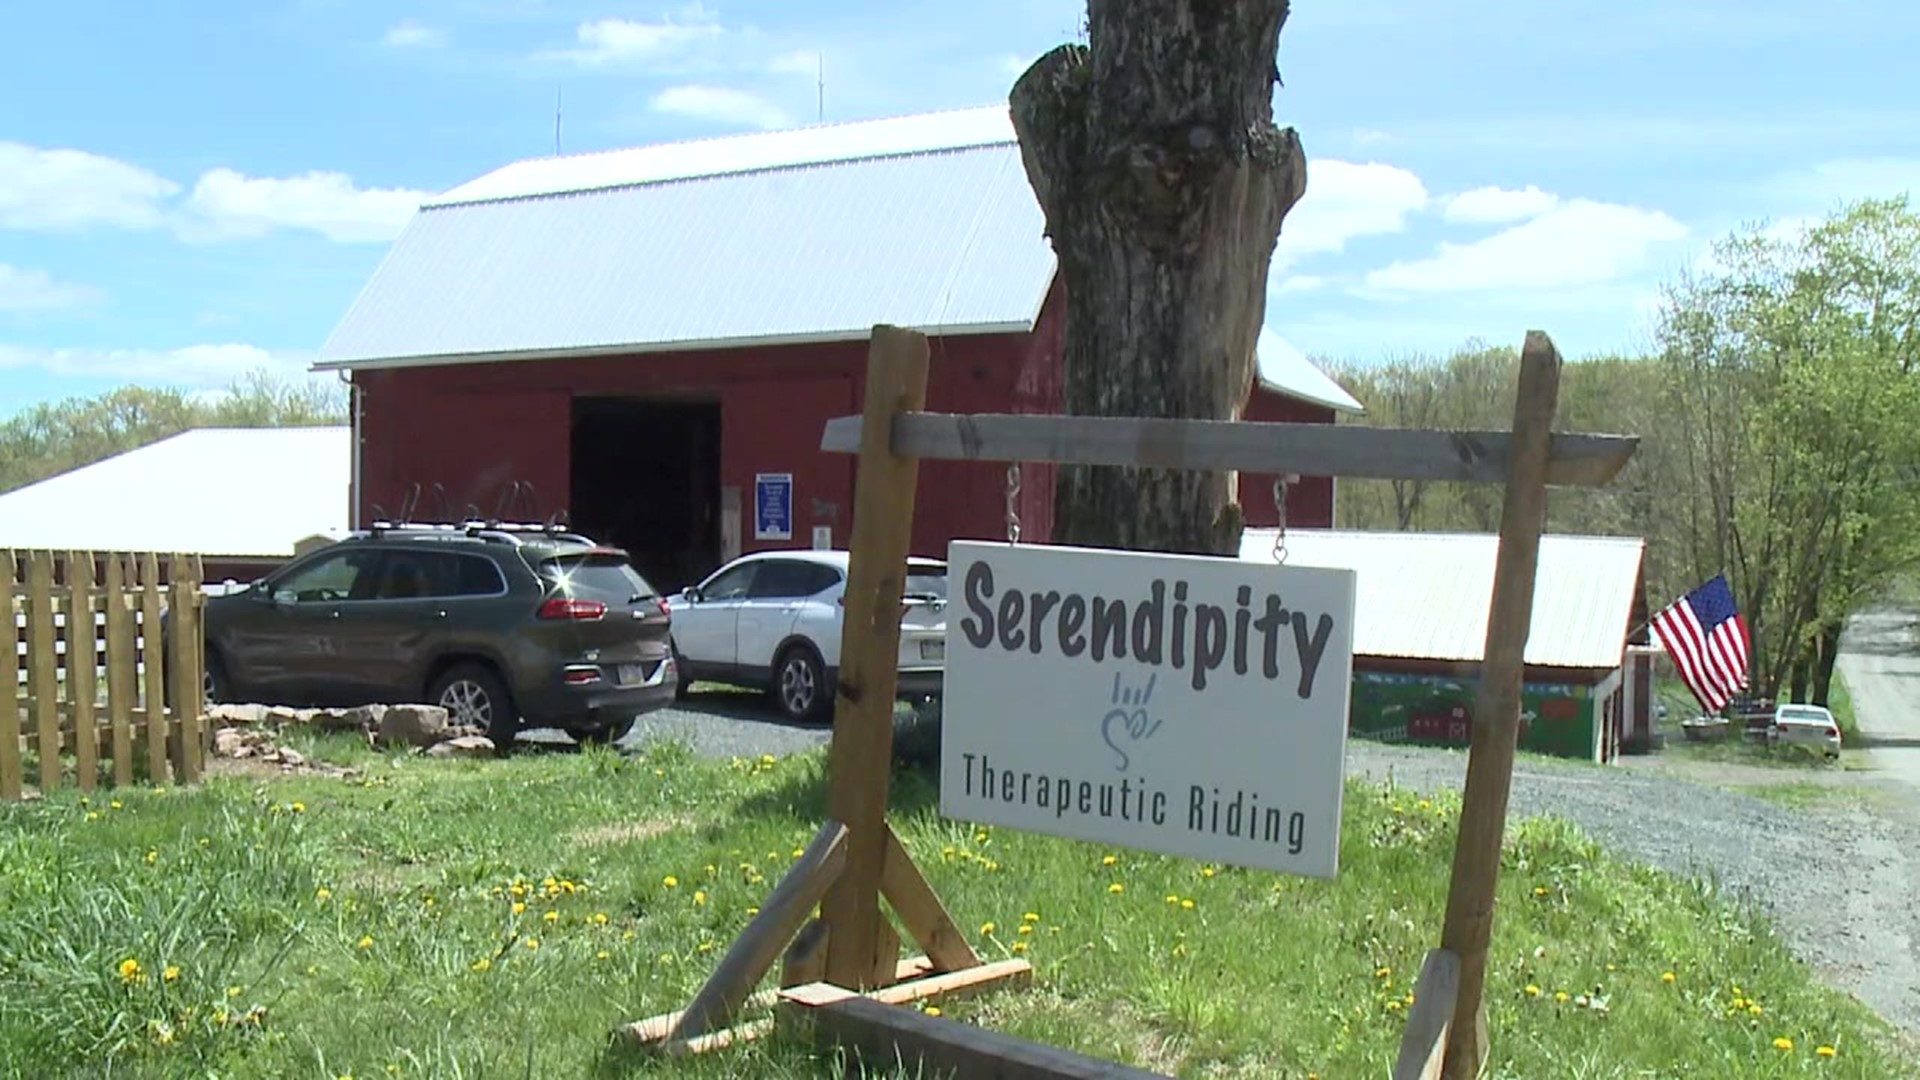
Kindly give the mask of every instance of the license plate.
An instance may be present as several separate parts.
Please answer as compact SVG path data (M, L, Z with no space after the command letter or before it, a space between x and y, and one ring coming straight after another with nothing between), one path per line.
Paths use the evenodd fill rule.
M945 644L943 640L928 640L920 642L920 655L923 660L944 660Z
M619 682L624 685L646 682L646 677L640 664L620 664L617 669L617 677Z

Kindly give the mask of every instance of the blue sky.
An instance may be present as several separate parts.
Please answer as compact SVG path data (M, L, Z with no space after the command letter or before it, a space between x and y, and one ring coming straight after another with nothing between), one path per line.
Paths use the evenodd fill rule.
M1055 0L638 3L600 0L73 0L12 8L0 81L0 412L131 382L215 389L254 366L301 371L424 194L445 190L513 160L552 152L556 87L564 96L563 147L570 152L811 122L816 118L816 56L824 55L826 119L846 120L999 102L1028 60L1076 32L1085 4ZM1823 8L1774 0L1481 0L1462 6L1400 0L1298 0L1282 37L1278 119L1299 129L1310 160L1309 194L1289 219L1271 277L1268 329L1312 355L1368 360L1450 349L1471 338L1517 343L1527 327L1547 328L1570 356L1634 347L1646 341L1658 286L1740 222L1815 217L1854 197L1903 193L1920 177L1920 83L1906 73L1920 45L1920 7L1877 0L1834 0Z

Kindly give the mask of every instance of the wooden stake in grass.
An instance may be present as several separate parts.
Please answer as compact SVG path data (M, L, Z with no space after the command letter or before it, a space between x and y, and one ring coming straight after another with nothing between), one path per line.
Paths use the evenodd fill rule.
M917 486L918 459L896 455L890 442L894 417L925 407L930 346L923 334L888 326L874 328L869 360L843 627L842 657L829 762L829 815L847 827L847 865L827 895L821 912L830 929L826 970L830 982L850 988L869 988L893 957L879 957L883 933L880 891L887 848L886 813L891 765L893 706L896 691L900 613Z
M16 560L12 551L0 550L0 595L4 595L4 603L0 603L0 612L4 612L4 632L0 634L0 799L18 800L23 794L19 685L20 669L16 623L17 602L15 598Z
M1524 343L1514 419L1512 470L1505 496L1487 634L1476 701L1464 794L1441 945L1460 959L1459 986L1443 1071L1448 1080L1472 1080L1480 1075L1488 1048L1483 989L1519 721L1525 650L1530 628L1540 538L1545 519L1547 470L1562 358L1545 333L1529 332Z

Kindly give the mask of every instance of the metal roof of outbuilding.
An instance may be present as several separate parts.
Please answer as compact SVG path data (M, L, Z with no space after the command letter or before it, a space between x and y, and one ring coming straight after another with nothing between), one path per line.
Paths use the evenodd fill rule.
M349 427L194 429L0 495L0 548L174 553L233 558L288 558L298 542L315 535L337 533L347 527L351 460Z
M1478 662L1483 656L1498 545L1498 535L1305 529L1286 530L1287 565L1355 570L1357 576L1355 654L1378 658ZM1645 542L1642 538L1552 534L1541 537L1532 619L1524 657L1528 666L1610 670L1619 666L1636 609ZM1275 529L1246 529L1240 558L1257 562L1272 561Z
M877 322L908 326L933 334L1025 332L1034 327L1057 267L1006 108L998 106L518 161L456 188L422 206L320 350L318 369L380 368L862 339ZM1304 358L1261 350L1261 379L1282 393L1352 412L1361 406Z

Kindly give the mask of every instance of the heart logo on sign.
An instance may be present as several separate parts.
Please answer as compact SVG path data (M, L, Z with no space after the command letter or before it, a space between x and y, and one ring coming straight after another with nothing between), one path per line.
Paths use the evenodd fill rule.
M1120 759L1115 771L1125 772L1129 767L1132 759L1122 744L1133 744L1150 739L1160 726L1160 721L1151 719L1147 710L1158 675L1151 674L1143 688L1123 688L1120 674L1116 672L1113 683L1111 705L1101 722L1102 738Z

